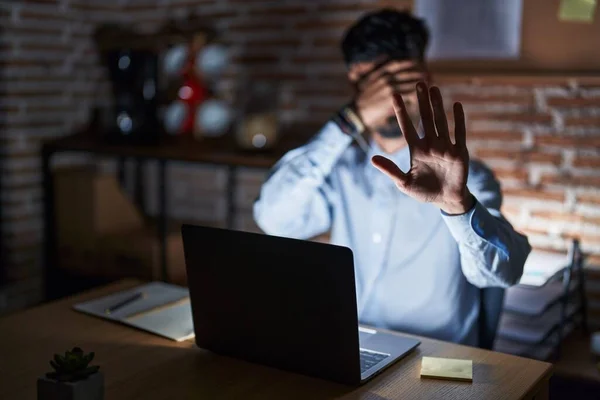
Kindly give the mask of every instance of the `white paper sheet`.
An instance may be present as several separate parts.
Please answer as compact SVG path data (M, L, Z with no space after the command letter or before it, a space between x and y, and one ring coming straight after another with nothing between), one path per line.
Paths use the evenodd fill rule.
M165 309L161 309L132 319L127 319L127 317L171 303L189 296L189 291L185 288L160 282L153 282L121 292L75 305L75 310L111 320L117 321L176 341L186 340L194 337L194 329L190 302L174 305ZM105 310L139 292L144 292L145 297L129 304L110 314L106 314Z
M415 14L425 19L431 34L430 44L428 55L430 59L446 60L475 59L511 59L518 58L520 53L522 14L522 0L416 0L415 7Z

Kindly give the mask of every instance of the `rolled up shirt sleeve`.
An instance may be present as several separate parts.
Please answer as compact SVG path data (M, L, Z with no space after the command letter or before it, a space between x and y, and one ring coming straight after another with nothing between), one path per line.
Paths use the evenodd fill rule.
M329 198L332 191L327 179L337 161L352 141L351 137L343 133L335 123L329 122L322 129L308 144L289 152L275 165L266 181L262 186L259 197L254 204L253 212L255 221L260 228L268 234L305 239L321 234L329 229L331 224L331 203Z
M461 266L463 273L469 282L478 287L508 287L518 283L522 275L525 262L531 250L527 237L515 231L509 222L500 213L502 198L500 186L490 170L479 162L471 161L468 184L469 189L476 199L474 207L465 214L457 215L449 215L442 212L443 218L448 228L458 244L461 258Z

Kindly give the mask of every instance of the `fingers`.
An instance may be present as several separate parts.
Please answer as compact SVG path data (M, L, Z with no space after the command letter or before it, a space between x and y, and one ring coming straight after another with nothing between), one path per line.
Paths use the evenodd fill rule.
M434 119L438 137L447 144L450 144L449 130L444 107L441 93L438 87L435 86L430 88L430 94L433 111Z
M412 72L408 73L402 72L396 73L386 73L373 80L362 83L357 86L358 91L366 91L373 87L384 85L397 86L404 86L404 90L414 91L415 85L418 82L423 80L425 75L419 72Z
M436 132L431 105L431 101L429 95L429 91L426 84L423 82L419 82L416 86L420 116L423 124L423 128L426 141L430 144L437 138Z
M393 80L398 82L411 83L415 83L426 78L426 72L421 69L419 65L412 61L393 61L378 67L376 67L361 78L359 80L356 85L359 90L363 90L380 80Z
M382 156L376 155L371 160L373 165L392 179L398 188L402 188L407 185L408 180L408 176L392 161L387 158Z
M399 124L401 128L403 134L409 146L413 147L417 145L419 138L417 133L408 114L407 110L401 95L396 93L393 95L394 103L394 110Z
M464 111L461 103L459 102L453 104L455 105L453 107L455 126L454 131L455 141L455 145L460 148L466 148L466 127Z

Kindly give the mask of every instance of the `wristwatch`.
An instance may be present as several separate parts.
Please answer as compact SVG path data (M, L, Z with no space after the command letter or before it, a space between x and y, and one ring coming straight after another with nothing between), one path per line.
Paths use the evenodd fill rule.
M345 134L350 135L359 145L365 152L368 152L369 146L363 135L366 131L366 127L356 112L353 102L343 107L334 115L333 120Z
M335 115L333 119L343 132L352 136L359 135L363 133L366 129L360 118L356 112L353 103L349 103L340 109Z

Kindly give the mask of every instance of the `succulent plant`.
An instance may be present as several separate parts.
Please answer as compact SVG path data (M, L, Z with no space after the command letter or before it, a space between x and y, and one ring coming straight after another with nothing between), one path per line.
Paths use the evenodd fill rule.
M49 362L55 371L46 374L47 378L62 382L73 382L85 379L99 370L99 366L88 366L94 357L94 351L86 355L81 348L75 347L70 351L66 351L64 356L57 354L54 355L54 359Z

